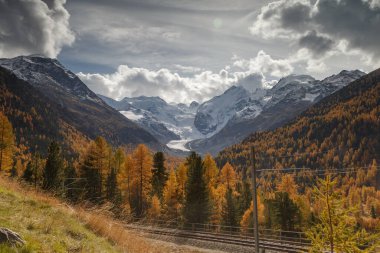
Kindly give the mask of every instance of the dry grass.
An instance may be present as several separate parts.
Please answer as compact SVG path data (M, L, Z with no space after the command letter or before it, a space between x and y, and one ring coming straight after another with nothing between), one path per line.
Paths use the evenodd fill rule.
M57 233L61 236L58 232L54 232L59 225L66 231L67 236L83 242L86 246L81 248L75 252L115 252L119 251L131 253L155 253L168 252L197 253L202 251L190 247L155 241L142 236L133 231L125 229L122 222L114 219L105 211L97 209L90 209L79 206L71 206L50 195L26 185L22 185L18 182L0 177L0 193L17 195L22 201L32 203L42 209L46 208L48 210L51 206L53 211L45 213L43 224L37 236L42 236L39 234L52 234ZM9 225L18 231L32 231L39 226L36 222L28 221L13 227L12 224L20 221L13 220ZM84 225L86 229L90 230L101 238L93 238L80 228L71 229L64 228L65 219L73 226L77 226L71 223L77 222L79 227ZM41 252L60 252L56 250L48 251L44 245L39 245ZM71 241L62 242L62 237L60 244L69 245ZM117 247L113 247L105 242L112 242ZM95 242L85 243L90 238ZM0 202L5 195L0 195ZM31 235L28 240L35 240ZM13 209L18 209L15 205ZM15 202L14 205L20 204ZM35 212L40 210L36 210L32 210ZM2 207L0 205L0 212Z

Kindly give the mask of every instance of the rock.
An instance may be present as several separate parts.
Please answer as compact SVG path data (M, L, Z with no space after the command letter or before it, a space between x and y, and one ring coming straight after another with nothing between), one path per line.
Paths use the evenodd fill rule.
M1 228L0 226L0 244L8 244L12 246L20 246L25 244L25 242L21 237L20 235L6 228Z

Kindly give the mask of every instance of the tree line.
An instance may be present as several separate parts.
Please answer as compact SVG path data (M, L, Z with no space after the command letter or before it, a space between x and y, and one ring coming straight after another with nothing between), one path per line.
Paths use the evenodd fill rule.
M85 151L76 159L65 158L61 145L53 140L50 144L45 158L36 152L27 156L24 162L14 150L15 145L12 126L4 115L0 113L0 172L27 182L32 185L53 193L73 203L100 206L104 205L111 206L111 210L119 219L144 218L152 221L158 220L174 221L178 224L190 224L197 223L214 225L215 229L223 230L224 226L239 227L241 232L248 231L253 227L252 214L253 210L251 181L246 170L236 170L228 161L220 168L210 154L203 157L193 152L175 165L168 165L164 152L154 152L142 143L132 150L121 147L113 147L101 136L89 142ZM258 179L258 213L260 227L276 231L304 231L312 243L314 252L320 252L333 244L333 252L372 252L378 244L380 223L380 190L376 187L378 175L378 166L375 159L366 168L358 169L351 173L337 174L332 178L327 170L322 176L311 170L302 170L286 174L280 169L261 172Z

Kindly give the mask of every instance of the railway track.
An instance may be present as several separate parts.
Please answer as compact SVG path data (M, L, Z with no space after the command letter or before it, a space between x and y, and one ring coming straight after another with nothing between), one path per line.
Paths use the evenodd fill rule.
M220 243L244 247L249 247L253 248L255 246L255 242L253 238L236 236L237 235L232 235L218 234L210 232L198 231L190 231L178 229L167 228L163 228L148 226L134 225L130 224L125 226L129 229L137 230L143 232L158 235L170 236L196 240L209 242ZM286 252L291 253L308 252L308 245L309 244L295 241L281 240L265 237L260 239L260 248L277 252Z

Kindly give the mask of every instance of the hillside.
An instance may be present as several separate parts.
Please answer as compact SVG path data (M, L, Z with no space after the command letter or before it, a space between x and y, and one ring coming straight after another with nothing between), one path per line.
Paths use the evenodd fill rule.
M260 131L273 130L284 125L292 120L308 108L322 99L331 94L344 87L353 81L358 79L366 73L357 70L349 71L344 70L339 73L325 78L322 80L317 80L310 76L306 75L291 75L283 78L275 85L270 89L263 91L258 90L253 94L248 94L240 87L233 90L239 90L238 103L229 97L227 92L219 99L223 101L222 105L215 104L211 101L201 105L197 115L204 115L203 118L218 119L223 119L220 114L226 114L225 110L230 111L230 116L224 118L222 125L216 124L221 129L210 137L190 142L188 146L200 153L210 153L216 155L218 152L231 145L239 143L252 133Z
M161 148L161 144L149 133L106 104L91 91L72 73L64 68L57 60L35 56L26 57L22 56L17 58L0 60L0 104L16 130L16 134L19 138L17 142L28 147L42 151L46 150L48 143L54 139L60 141L74 153L80 149L84 141L100 135L105 137L112 145L135 145L139 143L144 143L155 149Z
M27 243L23 248L24 252L118 252L122 252L105 239L96 235L75 217L69 214L67 208L53 206L59 204L51 198L50 201L42 201L38 195L25 194L21 189L15 189L13 184L7 183L4 179L0 179L0 223L2 227L6 227L20 234ZM12 252L4 246L0 246L0 252Z
M286 167L339 168L353 166L368 166L373 159L380 159L380 68L349 84L348 86L325 98L304 112L289 124L272 131L259 132L251 135L241 143L230 147L220 152L217 159L219 164L223 164L227 161L231 161L240 171L249 165L249 150L252 145L257 149L258 168L263 169L274 167Z

